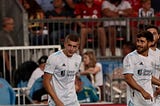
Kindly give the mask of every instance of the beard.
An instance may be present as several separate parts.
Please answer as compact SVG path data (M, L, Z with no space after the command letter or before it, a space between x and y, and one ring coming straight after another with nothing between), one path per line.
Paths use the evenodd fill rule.
M148 50L148 47L143 47L137 46L136 49L137 47L137 52L140 54L142 54Z

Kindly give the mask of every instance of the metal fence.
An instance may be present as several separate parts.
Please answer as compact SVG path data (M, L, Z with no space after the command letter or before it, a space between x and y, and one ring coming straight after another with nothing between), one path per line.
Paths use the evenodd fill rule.
M7 47L1 47L0 50L1 56L0 54L1 68L1 76L3 76L6 80L6 77L9 77L10 81L9 81L12 85L13 83L13 75L14 71L18 68L18 66L27 61L33 61L37 62L38 59L43 55L47 55L47 56L52 53L56 51L61 49L61 46L59 45L51 45L49 46L23 46ZM5 74L9 71L9 76ZM10 69L7 69L7 64L9 68L10 66ZM8 60L9 60L9 63L5 62Z
M114 19L103 18L99 19L81 19L51 20L47 19L41 20L30 20L28 24L28 26L33 24L34 23L42 23L43 27L41 28L37 26L35 27L30 27L29 30L30 33L28 34L29 40L29 46L6 47L1 47L0 49L1 57L5 57L6 52L7 53L9 57L8 57L11 62L9 65L13 71L18 68L19 65L24 62L30 60L37 61L38 58L43 55L48 55L53 52L61 49L61 46L63 46L64 36L68 34L69 33L74 33L80 36L79 27L76 23L80 21L83 22L107 22L109 23L103 26L105 28L107 39L106 48L106 52L107 56L105 57L101 57L98 52L99 48L99 42L97 42L96 33L94 33L95 27L90 27L93 32L89 34L86 43L85 48L94 50L97 52L97 56L98 60L102 63L103 68L104 80L104 92L105 90L104 96L106 101L109 102L115 102L120 103L125 102L126 96L125 91L121 90L120 86L114 86L114 82L123 82L123 79L112 79L112 72L116 69L121 69L121 55L122 57L121 50L122 46L125 41L128 41L135 42L135 36L139 31L143 30L146 24L140 25L138 24L142 21L151 22L159 27L160 27L160 23L159 25L160 19L158 18L124 18ZM114 36L116 38L114 43L116 45L115 49L117 50L116 53L116 57L111 58L112 56L110 52L110 46L111 46L109 42ZM3 66L2 65L3 69L2 75L6 78L6 67L5 60L6 59L2 58ZM11 70L10 73L10 82L13 83L13 74ZM116 30L115 31L111 33L110 27ZM67 26L63 23L67 21L68 25ZM55 35L56 34L58 39L54 39ZM57 29L55 34L54 30L52 29ZM13 65L14 67L11 66Z
M77 34L77 35L81 36L80 28L77 23L82 22L89 26L86 27L91 29L91 30L87 37L85 48L90 49L94 49L96 52L97 56L101 56L99 53L99 49L100 41L98 41L98 39L99 33L96 32L97 28L93 26L90 26L90 24L98 22L102 22L102 26L105 30L106 42L106 56L112 56L112 52L115 48L116 55L114 56L121 56L121 49L124 42L128 41L135 42L136 34L140 31L144 30L145 26L149 24L153 24L158 26L159 28L160 26L160 18L156 17L152 18L110 18L90 19L74 19L76 18L70 19L53 19L33 20L29 20L28 27L29 25L29 35L28 33L29 39L29 45L50 45L59 44L63 46L64 37L68 34L71 33ZM35 22L36 24L38 26L35 26Z

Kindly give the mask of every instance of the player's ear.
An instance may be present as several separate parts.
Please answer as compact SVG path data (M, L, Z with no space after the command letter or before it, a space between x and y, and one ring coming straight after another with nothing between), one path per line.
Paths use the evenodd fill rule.
M160 34L158 34L158 39L160 39Z

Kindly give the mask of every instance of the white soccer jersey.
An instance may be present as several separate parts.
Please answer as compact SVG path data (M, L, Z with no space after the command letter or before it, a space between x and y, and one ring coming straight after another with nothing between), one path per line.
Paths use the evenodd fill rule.
M44 71L53 75L51 83L52 84L55 91L60 100L64 103L65 106L79 106L75 89L75 75L79 70L80 65L81 61L81 56L77 54L75 54L71 57L67 57L62 51L59 51L55 53L51 55L50 55L47 61L46 66ZM50 97L49 100L49 104L54 104L54 102Z
M155 64L153 64L154 71L153 76L154 76L158 79L160 79L160 51L157 47L155 51L151 49L149 51L149 55L151 55L154 60L152 61L155 61ZM157 104L160 104L160 96L159 94L156 98L156 100L155 100ZM154 88L155 91L155 87L157 87L157 86L153 86Z
M154 62L155 60L155 64L153 64L153 66L155 70L153 74L155 77L159 79L160 77L160 51L157 47L155 51L151 49L149 49L149 55L151 55L153 59Z
M128 74L126 73L133 74L133 75L134 80L138 83L136 84L138 84L146 91L152 95L153 98L153 90L152 86L151 81L153 70L153 65L152 67L153 61L151 56L144 57L146 56L139 55L136 50L134 51L130 53L124 58L123 62L123 66L124 70L123 74ZM130 106L133 104L135 105L133 106L153 106L154 102L150 100L145 100L143 96L142 97L141 93L136 90L133 89L129 86L128 85L127 92L127 105Z

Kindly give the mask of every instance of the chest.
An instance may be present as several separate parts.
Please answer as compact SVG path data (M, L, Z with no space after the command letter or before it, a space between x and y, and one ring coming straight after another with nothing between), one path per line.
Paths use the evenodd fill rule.
M145 58L141 58L137 59L134 63L134 67L133 65L135 71L134 72L135 75L140 76L151 76L153 72L153 63L154 65L153 59Z
M61 62L58 62L55 68L54 74L58 77L61 78L73 78L78 71L79 69L79 64L76 60L72 59L62 59Z
M85 6L82 6L81 10L81 14L83 17L84 18L96 18L100 17L101 11L99 10L101 9L96 6L93 6L89 8Z

